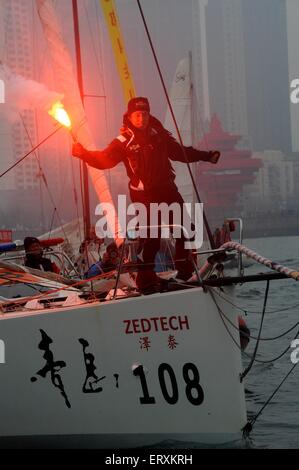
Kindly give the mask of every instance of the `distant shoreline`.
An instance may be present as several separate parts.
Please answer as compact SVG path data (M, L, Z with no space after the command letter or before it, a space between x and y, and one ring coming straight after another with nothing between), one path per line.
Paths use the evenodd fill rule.
M260 238L271 237L294 236L299 236L299 213L288 215L276 213L268 213L270 214L261 215L257 217L247 217L245 216L241 217L243 221L244 231L243 238ZM29 235L32 236L40 236L44 231L39 228L24 228L21 230L17 230L13 229L13 240L20 240ZM221 227L224 221L227 216L224 215L221 221L217 220L210 216L207 210L207 217L212 230L213 232L216 227ZM236 225L236 230L233 234L233 239L237 239L239 232L239 228L237 223ZM9 226L5 229L11 229ZM236 215L237 219L240 216Z
M284 213L269 213L254 217L250 216L244 216L240 218L243 220L243 227L244 231L243 238L260 238L271 237L294 236L299 236L299 213L286 214ZM221 223L212 218L208 219L211 225L213 231L217 226L220 227L225 218L224 216ZM236 230L233 234L233 238L236 239L239 233L239 227L236 223ZM237 214L235 217L238 218Z

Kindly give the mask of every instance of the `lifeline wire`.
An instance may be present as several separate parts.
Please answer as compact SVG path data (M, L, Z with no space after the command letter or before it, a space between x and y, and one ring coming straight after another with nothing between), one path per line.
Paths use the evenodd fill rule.
M268 279L265 294L263 309L262 314L258 336L253 354L250 362L246 369L243 372L240 377L241 381L241 383L251 369L255 360L258 349L258 348L260 341L263 324L266 308L268 297L270 282Z
M240 346L237 343L232 336L228 328L223 319L223 316L227 322L236 330L240 331L238 326L237 328L233 323L225 314L220 308L219 306L214 299L215 304L220 315L222 321L228 333L237 347L241 350ZM271 364L278 361L280 359L289 351L290 347L289 345L285 350L276 357L268 360L263 360L255 358L255 362L262 364ZM265 341L274 340L278 339L294 329L297 325L298 324L296 324L286 332L284 334L277 337L271 338L260 338L260 341ZM244 355L251 359L252 356L247 353L244 351L242 351ZM258 338L251 335L246 335L251 339L257 340ZM296 334L293 339L293 340L299 337L299 329Z
M297 365L299 363L295 363L291 368L287 374L267 400L257 414L250 420L247 423L242 430L243 431L243 435L244 437L248 437L253 428L253 426L258 418L266 407L271 401L276 394L287 379L289 376L293 371Z
M287 330L279 335L272 337L260 337L260 341L274 341L282 338L295 329L299 324L299 322L297 322ZM233 322L229 319L221 309L219 309L221 313L228 322L229 323L231 324L233 328L238 329L240 329L239 328L235 326ZM251 339L256 340L259 338L251 334L247 336ZM299 332L299 330L295 337L296 338ZM272 312L267 312L270 313Z

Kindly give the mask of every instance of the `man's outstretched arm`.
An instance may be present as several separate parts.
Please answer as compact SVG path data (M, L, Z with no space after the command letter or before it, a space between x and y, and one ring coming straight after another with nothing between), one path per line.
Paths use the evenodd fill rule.
M114 139L109 146L102 150L88 150L83 147L80 143L74 143L73 145L72 152L73 156L77 157L84 161L89 165L93 167L101 170L110 169L114 167L123 160L123 149L121 144L118 139Z
M187 147L183 146L187 157L188 162L193 163L193 162L204 161L216 164L221 156L220 152L215 150L208 151L204 151L198 150L192 147ZM174 161L178 161L186 163L185 156L180 144L171 136L169 138L169 143L168 147L169 151L169 158Z

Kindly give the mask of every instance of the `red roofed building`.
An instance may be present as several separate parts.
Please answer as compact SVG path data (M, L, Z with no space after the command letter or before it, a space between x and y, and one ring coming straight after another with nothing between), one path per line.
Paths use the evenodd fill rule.
M203 150L219 150L222 156L216 165L212 165L209 163L201 162L197 164L196 179L198 182L198 189L204 203L207 207L207 213L216 216L228 217L236 214L236 206L240 195L244 186L253 183L257 172L263 165L262 160L257 158L252 158L252 154L250 150L237 149L236 146L243 136L229 134L223 130L221 123L218 117L214 114L211 120L209 132L205 134L202 140L199 144L199 148Z

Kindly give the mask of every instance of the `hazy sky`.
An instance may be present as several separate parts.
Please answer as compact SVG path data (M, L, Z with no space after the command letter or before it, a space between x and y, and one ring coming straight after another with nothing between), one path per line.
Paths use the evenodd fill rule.
M122 124L122 116L125 109L118 73L115 66L110 40L98 0L78 0L84 77L84 90L86 94L99 95L99 98L86 98L85 103L86 111L97 146L102 149L118 132ZM193 4L200 0L140 0L142 4L168 90L170 89L178 62L187 55L192 48L193 39L192 32ZM141 18L136 0L115 0L131 68L135 83L137 94L150 97L152 113L164 122L166 107L166 101ZM283 84L281 92L285 95L285 86L288 92L290 81L295 78L299 78L299 0L287 0L288 35L289 83ZM44 81L50 87L59 92L59 85L51 76L51 65L37 16L34 33L39 30L37 62L36 66L37 80ZM62 26L64 38L73 56L75 65L74 41L71 0L54 0ZM291 104L293 149L299 152L299 105ZM249 8L252 0L219 0L219 4L238 6L244 2L248 2ZM36 0L21 0L32 8ZM271 86L271 75L268 82L266 77L262 86ZM1 39L3 31L0 20L0 57L1 55ZM41 128L40 135L48 135L48 129ZM223 58L216 54L212 56L216 62ZM258 0L270 6L272 0ZM271 50L275 61L280 56ZM232 36L233 31L225 31L224 33ZM70 141L66 153L70 153ZM222 90L221 85L219 95L221 99ZM256 43L253 36L251 45ZM261 44L261 56L264 51ZM127 186L126 178L122 179ZM264 22L268 22L265 14ZM67 134L64 140L69 140ZM273 109L270 102L269 109ZM213 81L210 76L211 86Z
M78 0L79 10L85 93L104 96L107 98L87 98L85 104L98 145L105 145L120 127L125 106L107 29L98 0ZM197 0L141 0L141 2L167 87L170 88L178 62L192 49L192 6ZM136 0L115 0L116 4L137 94L147 96L151 99L153 113L164 122L166 108L166 101L145 32ZM288 8L288 32L290 79L299 78L299 55L297 51L299 42L299 0L287 0ZM71 10L72 0L56 0L64 36L69 47L74 50L72 14ZM37 68L47 80L49 64L47 60L46 47L41 35ZM291 105L294 149L299 150L299 105ZM231 0L237 5L244 0ZM32 0L22 0L32 5ZM55 85L59 92L59 82ZM269 77L269 86L271 86L271 77ZM220 4L227 0L219 0Z

